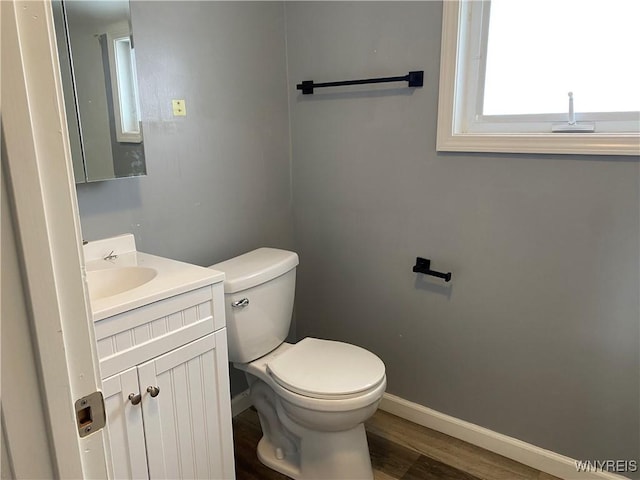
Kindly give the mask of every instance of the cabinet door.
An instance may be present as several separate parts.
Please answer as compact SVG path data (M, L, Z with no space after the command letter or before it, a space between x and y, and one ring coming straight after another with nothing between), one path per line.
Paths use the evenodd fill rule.
M143 398L144 423L150 479L166 478L177 479L201 478L214 479L234 478L233 449L229 392L226 334L224 329L170 352L139 366L138 372ZM147 391L148 387L159 387L159 393L154 398Z
M110 377L102 381L103 391L109 438L111 449L111 465L114 479L148 479L147 463L141 404L133 405L128 397L131 393L136 394L140 393L137 370L135 367Z

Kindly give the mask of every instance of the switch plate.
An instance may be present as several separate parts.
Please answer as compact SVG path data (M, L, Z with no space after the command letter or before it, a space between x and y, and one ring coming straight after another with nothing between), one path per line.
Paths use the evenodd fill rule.
M186 103L184 99L173 99L172 102L173 115L176 116L186 116Z

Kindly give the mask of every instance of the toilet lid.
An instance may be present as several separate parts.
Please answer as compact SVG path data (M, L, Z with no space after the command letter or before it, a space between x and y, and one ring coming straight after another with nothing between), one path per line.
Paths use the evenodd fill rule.
M366 391L378 385L382 380L385 374L385 367L383 362L374 354L360 347L346 343L312 338L305 338L276 358L268 363L267 367L274 380L287 389L309 397L322 398L344 397Z

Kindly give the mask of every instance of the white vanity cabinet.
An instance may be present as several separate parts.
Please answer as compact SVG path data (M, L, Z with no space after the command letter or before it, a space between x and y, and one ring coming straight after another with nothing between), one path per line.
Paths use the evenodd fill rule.
M114 478L180 479L178 478L234 479L234 466L226 333L224 326L223 283L216 283L96 321L95 326L111 450L111 465Z

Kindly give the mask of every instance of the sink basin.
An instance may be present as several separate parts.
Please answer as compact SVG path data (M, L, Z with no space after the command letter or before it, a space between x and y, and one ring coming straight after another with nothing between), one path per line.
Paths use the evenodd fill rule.
M137 251L133 234L125 234L99 240L90 241L83 245L85 268L85 274L93 320L95 322L184 293L206 287L224 280L224 274L214 270Z
M128 291L147 283L157 276L157 271L152 268L137 266L128 266L89 271L87 273L87 279L90 298L95 299L108 297Z

